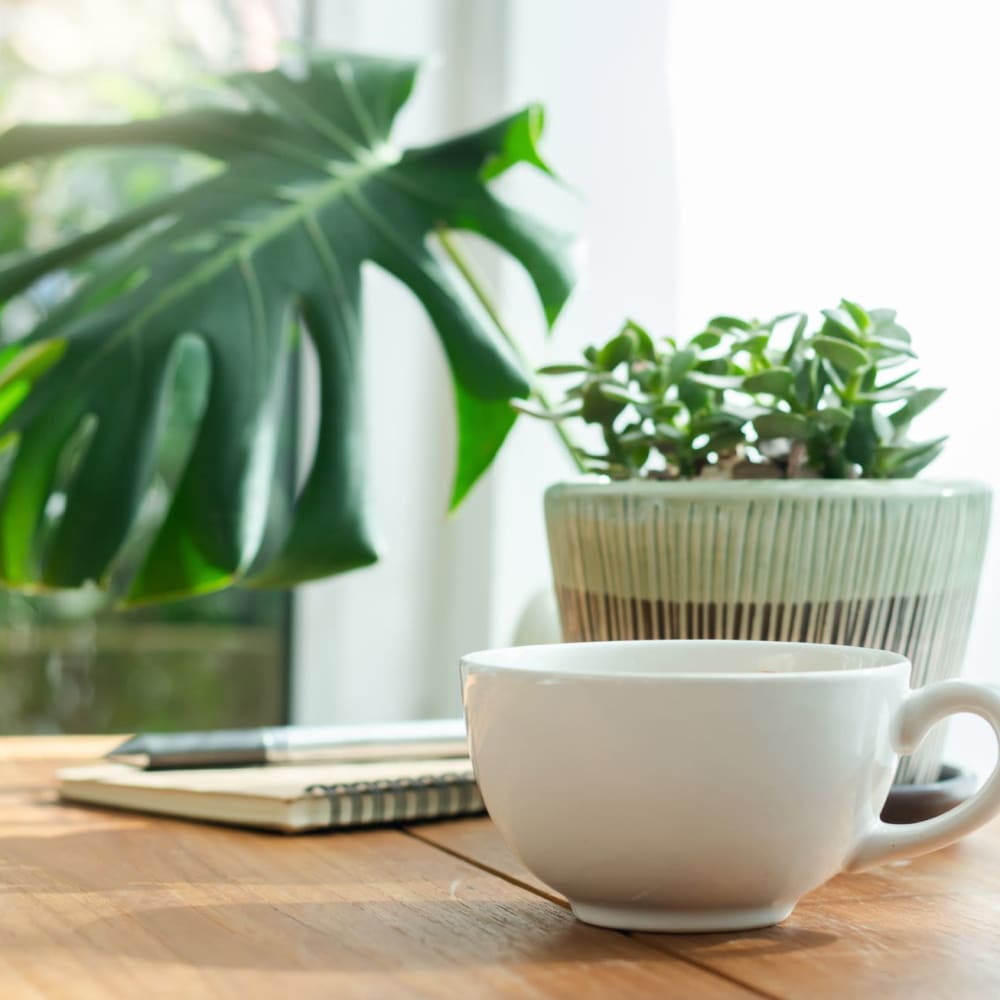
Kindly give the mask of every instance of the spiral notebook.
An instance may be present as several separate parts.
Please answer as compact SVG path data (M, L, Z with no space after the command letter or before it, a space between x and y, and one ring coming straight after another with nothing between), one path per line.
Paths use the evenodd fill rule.
M124 764L103 764L65 769L58 772L59 794L65 800L195 820L297 833L320 829L380 825L477 814L485 811L468 759L436 759L380 762L266 766L175 771L143 771Z

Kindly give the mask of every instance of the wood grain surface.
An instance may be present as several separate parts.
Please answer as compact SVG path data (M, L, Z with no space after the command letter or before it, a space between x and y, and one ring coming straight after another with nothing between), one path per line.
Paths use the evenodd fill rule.
M631 937L775 997L819 998L917 998L989 1000L1000 996L1000 823L996 823L948 849L859 875L840 876L803 899L791 917L779 927L743 934L668 935L636 934ZM561 897L540 883L510 854L490 820L480 819L421 826L413 832L422 839L557 902Z
M1000 996L1000 823L945 851L862 875L839 877L805 899L782 927L735 935L626 935L576 923L560 896L529 874L507 849L489 819L476 819L355 833L327 833L294 838L58 804L52 787L55 768L99 756L115 742L106 738L0 739L0 999L67 997L292 997L565 998L670 997L932 998L987 1000Z
M287 837L58 804L51 779L57 766L102 754L114 741L90 738L0 740L0 996L5 1000L40 997L284 997L389 998L568 997L747 998L760 993L641 940L577 923L564 906L402 830L386 830Z

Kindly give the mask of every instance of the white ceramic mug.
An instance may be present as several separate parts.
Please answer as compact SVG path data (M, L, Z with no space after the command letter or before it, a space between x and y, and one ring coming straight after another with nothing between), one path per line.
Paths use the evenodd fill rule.
M935 722L964 711L986 718L1000 738L1000 693L962 681L948 681L910 692L910 662L896 653L852 647L740 641L626 641L523 647L474 653L462 658L463 696L474 768L487 808L506 841L532 872L566 896L579 919L621 929L683 932L739 930L775 924L788 916L801 896L841 871L856 871L939 848L965 835L1000 812L1000 766L974 797L943 816L906 826L886 825L879 818L900 755L910 754Z

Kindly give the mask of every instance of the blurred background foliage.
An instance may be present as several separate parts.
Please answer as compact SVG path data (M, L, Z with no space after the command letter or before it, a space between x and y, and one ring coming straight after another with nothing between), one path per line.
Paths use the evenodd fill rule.
M0 733L136 731L267 724L284 721L287 710L290 599L287 594L234 590L160 607L119 612L96 589L46 596L0 591ZM210 76L236 68L266 69L278 62L284 40L298 33L299 4L281 0L0 0L0 130L20 121L111 121L150 116L214 98ZM184 184L213 165L195 156L165 149L118 153L95 151L0 173L0 263L95 227L117 213ZM81 276L67 272L40 282L23 295L0 306L0 346L18 338L61 299ZM184 396L193 392L181 380L163 454L186 455L194 425L184 419ZM286 428L284 469L290 483L294 473L293 428ZM154 501L143 514L152 521L160 514Z

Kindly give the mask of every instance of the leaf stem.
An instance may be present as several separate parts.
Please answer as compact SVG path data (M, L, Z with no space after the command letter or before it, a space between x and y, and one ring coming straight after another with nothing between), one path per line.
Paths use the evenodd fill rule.
M506 326L484 285L460 250L448 230L438 227L437 234L445 253L458 270L474 295L489 317L498 332L509 347L526 374L532 397L546 413L552 414L555 408L545 392L524 350ZM578 472L583 473L587 471L580 450L562 425L561 420L553 420L553 425Z

